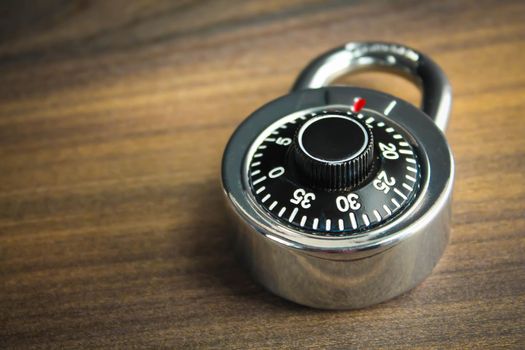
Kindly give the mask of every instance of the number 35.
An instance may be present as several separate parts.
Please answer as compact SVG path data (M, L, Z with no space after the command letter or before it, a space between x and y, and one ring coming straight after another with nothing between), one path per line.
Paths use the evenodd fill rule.
M314 193L307 193L304 189L300 188L296 190L295 190L293 194L294 198L290 199L290 202L294 204L299 204L305 209L312 207L310 201L312 201L316 199L316 197Z

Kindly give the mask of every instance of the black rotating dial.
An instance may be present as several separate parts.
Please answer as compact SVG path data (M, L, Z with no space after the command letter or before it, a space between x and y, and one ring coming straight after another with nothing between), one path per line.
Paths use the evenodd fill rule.
M247 157L246 170L247 180L254 199L261 208L283 224L290 225L314 235L343 236L361 232L388 222L406 209L416 196L420 185L421 169L416 151L410 142L411 138L403 129L379 112L368 109L356 114L349 107L336 106L299 112L286 116L269 126L253 143Z
M346 188L355 187L364 180L372 168L373 156L373 134L368 127L356 119L346 115L328 114L311 118L301 126L296 134L293 145L295 159L301 173L307 180L310 186L316 188L323 188L329 190L341 190Z

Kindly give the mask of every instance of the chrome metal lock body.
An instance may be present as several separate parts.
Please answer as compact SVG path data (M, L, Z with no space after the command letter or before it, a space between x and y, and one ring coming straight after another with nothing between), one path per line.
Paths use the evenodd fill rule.
M222 180L228 206L236 223L236 240L238 253L255 278L269 290L289 300L316 308L335 309L360 308L387 300L413 288L429 275L441 256L448 242L451 218L450 205L454 174L453 158L443 132L446 127L451 105L451 88L442 70L425 55L402 45L383 43L350 43L320 56L304 69L290 93L263 106L246 119L233 134L225 150L222 166ZM377 68L400 74L411 79L421 87L423 97L422 110L398 98L379 91L356 87L326 85L341 75L360 70Z

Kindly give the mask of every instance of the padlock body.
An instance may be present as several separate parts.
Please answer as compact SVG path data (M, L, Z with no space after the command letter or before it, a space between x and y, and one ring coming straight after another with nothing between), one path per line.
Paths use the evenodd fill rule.
M234 221L237 252L247 268L257 280L274 293L298 303L318 308L335 309L359 308L389 299L414 287L430 274L446 247L450 230L450 206L454 172L452 154L443 134L428 116L407 102L387 94L363 88L332 87L297 91L272 101L255 112L239 126L227 146L223 160L222 177L226 200ZM417 155L421 178L414 198L389 219L358 231L343 231L325 230L326 234L321 234L278 218L258 201L250 174L250 164L254 142L270 125L297 112L333 108L351 107L356 97L366 100L366 110L399 126Z

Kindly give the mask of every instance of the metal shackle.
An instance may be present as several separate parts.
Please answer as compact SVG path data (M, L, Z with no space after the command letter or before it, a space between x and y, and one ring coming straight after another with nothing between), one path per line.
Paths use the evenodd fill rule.
M427 56L415 50L405 46L396 44L376 42L352 42L340 47L329 51L319 56L304 68L295 82L291 90L312 89L323 87L345 74L368 70L381 70L391 72L401 76L413 82L418 86L422 93L421 109L433 120L440 130L445 131L447 126L451 107L451 87L446 76L439 66Z

